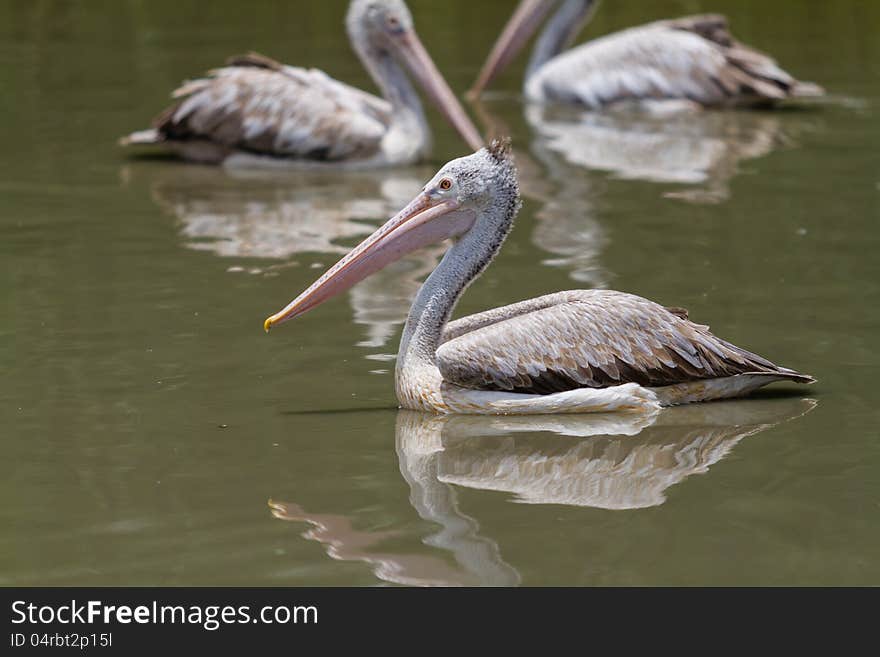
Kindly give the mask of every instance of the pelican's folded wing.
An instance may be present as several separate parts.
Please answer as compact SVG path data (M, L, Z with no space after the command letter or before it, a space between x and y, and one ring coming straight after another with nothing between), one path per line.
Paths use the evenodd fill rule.
M173 95L180 100L161 114L153 125L168 140L204 139L230 148L277 156L329 160L369 156L377 150L385 133L389 110L386 101L334 80L321 71L281 65L267 58L258 60L255 54L232 60L236 65L215 69L209 76L184 83Z
M477 321L466 318L451 326L458 335L441 344L436 353L437 364L445 381L467 388L545 394L585 387L605 387L631 382L646 386L658 386L745 373L766 373L805 382L811 378L783 368L714 336L707 327L689 321L681 308L669 309L637 296L605 290L584 290L558 293L475 316ZM536 309L528 311L527 304L533 304Z

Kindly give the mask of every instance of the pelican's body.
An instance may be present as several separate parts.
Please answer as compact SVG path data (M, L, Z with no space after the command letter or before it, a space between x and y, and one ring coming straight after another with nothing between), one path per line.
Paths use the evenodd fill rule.
M454 239L451 247L421 288L411 308L401 340L396 367L396 393L402 407L438 413L530 414L655 410L661 406L741 396L773 381L813 382L811 377L780 366L714 336L706 326L691 322L682 308L667 308L635 295L603 290L574 290L544 296L448 322L455 304L469 283L489 264L502 245L520 205L516 173L506 145L496 142L488 149L448 163L403 210L354 249L284 309L266 320L265 329L308 311L410 251L443 239Z
M179 100L156 118L153 128L133 133L121 140L122 145L165 144L188 160L232 166L325 166L365 168L414 163L430 154L431 134L418 97L400 64L405 64L452 124L472 148L478 148L482 140L415 34L409 13L402 0L352 0L346 22L352 46L383 93L381 98L333 79L320 70L289 66L255 54L230 59L226 66L212 71L208 77L187 82L172 94Z
M537 41L526 74L523 90L527 100L538 103L559 102L578 105L593 110L633 103L655 109L745 106L766 106L791 97L820 95L823 91L815 84L798 81L779 67L772 58L738 42L731 36L724 15L702 15L654 22L601 37L566 51L567 47L591 16L596 0L562 0L556 3L539 0L523 0L494 47L471 93L478 94L511 59L555 4L559 5Z
M543 296L453 321L445 326L432 363L418 353L399 354L396 375L397 396L403 407L441 413L539 414L649 410L664 406L742 396L773 381L811 382L812 378L773 364L712 335L705 326L691 323L681 309L669 309L638 296L609 290L572 290ZM421 331L408 322L401 348Z

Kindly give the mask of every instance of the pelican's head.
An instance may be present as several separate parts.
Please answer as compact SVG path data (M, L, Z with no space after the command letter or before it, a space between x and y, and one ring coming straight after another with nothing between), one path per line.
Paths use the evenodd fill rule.
M510 151L509 140L495 140L490 146L468 156L453 160L443 166L407 206L353 249L306 290L283 309L265 320L265 330L302 314L331 298L347 290L363 279L413 251L433 243L448 239L456 240L472 234L491 250L498 247L506 235L519 206L519 195L515 168Z
M483 140L424 47L415 30L411 14L403 0L352 0L345 20L350 39L375 78L380 82L380 77L373 68L375 61L390 56L405 66L444 116L461 135L471 148L478 149L483 145Z
M430 204L446 205L457 212L467 211L479 214L488 208L501 196L512 196L518 199L517 173L511 152L509 137L495 140L488 146L470 155L455 159L445 164L425 186L421 196Z
M589 18L597 0L521 0L493 47L474 84L468 92L469 98L476 98L493 79L507 67L543 22L550 10L555 6L561 7L550 21L536 48L536 56L539 52L542 60L558 53L562 48L567 47Z
M352 0L346 18L346 25L350 36L362 33L370 47L378 51L382 50L387 51L398 48L394 44L398 42L402 34L414 33L414 26L412 16L406 4L401 0Z

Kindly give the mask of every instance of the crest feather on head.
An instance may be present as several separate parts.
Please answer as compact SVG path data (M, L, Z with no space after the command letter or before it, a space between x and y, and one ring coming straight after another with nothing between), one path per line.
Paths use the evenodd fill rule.
M500 138L493 139L487 148L489 155L499 164L511 161L512 157L511 141L510 137L505 136Z

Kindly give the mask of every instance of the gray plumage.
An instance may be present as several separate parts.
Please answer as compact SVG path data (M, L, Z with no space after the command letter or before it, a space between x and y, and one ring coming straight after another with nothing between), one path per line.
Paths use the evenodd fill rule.
M664 307L635 295L605 290L573 290L548 295L474 315L452 322L447 326L436 354L437 365L445 381L467 388L546 394L584 387L599 388L633 382L646 387L655 387L740 374L769 374L801 383L811 383L813 378L780 366L714 336L707 327L690 321L685 310Z
M333 79L320 70L287 66L256 54L231 59L227 66L215 70L207 77L187 82L172 94L179 100L155 119L155 128L163 141L207 140L218 146L218 152L240 150L263 154L321 160L334 160L367 156L377 151L390 119L390 106L388 102Z
M573 102L594 109L625 101L683 99L705 106L752 106L772 104L790 97L819 95L823 92L817 85L797 81L769 56L736 41L731 35L725 16L712 14L660 21L625 30L595 39L552 58L534 72L525 85L527 96L532 100Z

